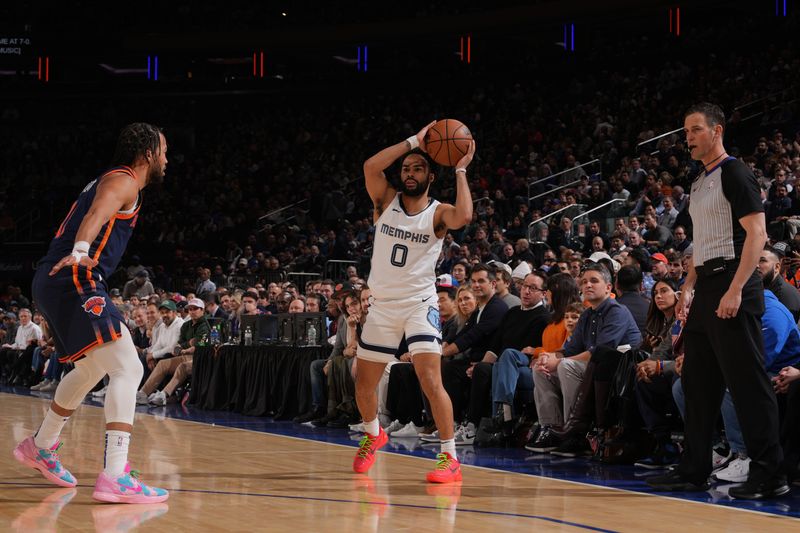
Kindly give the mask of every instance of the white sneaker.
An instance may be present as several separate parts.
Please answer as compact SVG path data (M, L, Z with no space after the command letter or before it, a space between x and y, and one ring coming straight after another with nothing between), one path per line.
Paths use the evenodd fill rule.
M158 406L162 406L166 405L166 394L162 391L157 391L150 395L148 399L149 403Z
M139 405L146 405L149 403L147 394L141 390L138 390L136 396L136 403Z
M101 398L105 396L106 395L107 387L103 387L102 389L94 392L92 392L92 396L96 398Z
M712 472L719 470L723 468L735 458L734 454L726 447L714 447L712 450ZM724 453L727 452L727 455L723 455L720 451Z
M54 380L52 381L38 389L39 392L54 392L57 388L59 384L59 381Z
M430 434L420 434L420 438L423 442L434 443L438 443L440 442L439 431L437 430Z
M394 437L418 437L420 428L414 425L412 421L407 424L399 429L395 431L390 434Z
M365 430L363 422L359 422L361 423L353 424L349 425L349 430L350 432L359 433L363 433L366 431Z
M476 433L476 429L473 423L467 423L469 424L462 425L457 428L454 434L454 440L456 446L461 446L470 445L474 443Z
M404 427L404 425L398 420L394 420L389 426L384 429L384 430L387 435L391 435L396 431Z
M31 387L30 388L31 391L39 391L44 387L48 385L51 381L52 380L46 379L44 380L38 384Z
M737 457L728 464L728 466L714 473L712 477L720 481L723 481L735 483L742 483L748 480L749 466L751 459L744 457Z

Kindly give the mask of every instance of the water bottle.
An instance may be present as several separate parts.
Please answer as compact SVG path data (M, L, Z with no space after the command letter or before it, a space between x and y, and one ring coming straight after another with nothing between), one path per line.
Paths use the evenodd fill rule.
M252 344L252 331L250 327L248 326L245 331L244 334L244 345L247 346L251 346Z
M218 346L220 343L220 333L218 328L219 327L215 325L211 330L210 335L210 341L212 346Z
M317 332L313 321L309 321L307 331L307 346L317 346Z

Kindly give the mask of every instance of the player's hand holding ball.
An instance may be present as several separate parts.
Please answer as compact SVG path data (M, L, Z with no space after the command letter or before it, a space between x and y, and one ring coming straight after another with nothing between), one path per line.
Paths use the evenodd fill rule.
M428 130L435 125L437 121L434 120L420 130L415 136L417 140L417 144L420 150L427 153L426 138L427 138ZM414 147L412 143L412 150Z
M419 133L425 132L425 137L420 143L433 160L440 165L450 167L463 168L470 163L474 154L474 139L468 127L458 120L452 119L444 119L430 124Z

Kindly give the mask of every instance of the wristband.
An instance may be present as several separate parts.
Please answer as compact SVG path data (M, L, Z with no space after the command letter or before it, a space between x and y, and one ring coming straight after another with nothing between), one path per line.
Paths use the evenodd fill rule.
M88 252L90 247L89 243L85 241L76 241L71 254L75 259L78 264L82 258L88 256Z
M419 140L416 135L413 135L406 139L406 142L408 142L410 146L410 150L413 150L419 147Z
M456 168L454 172L456 173L460 172L464 172L466 174L467 171L465 167L458 167L460 168Z
M90 245L88 242L84 241L75 241L73 249L73 252L80 252L86 254L88 254L89 248L90 250Z

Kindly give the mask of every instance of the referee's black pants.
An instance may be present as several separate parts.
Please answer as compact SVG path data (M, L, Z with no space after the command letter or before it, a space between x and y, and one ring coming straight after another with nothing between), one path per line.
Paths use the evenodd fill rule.
M764 355L761 320L764 311L763 288L760 277L756 271L746 283L742 291L742 302L736 317L722 320L715 313L721 299L730 286L735 273L733 267L727 271L713 276L705 275L699 268L694 297L684 333L685 355L682 376L686 403L685 442L687 446L678 471L687 479L696 483L705 482L712 469L712 439L726 386L731 393L750 460L749 482L759 483L781 474L782 451L779 442L779 415L776 399L764 367Z

